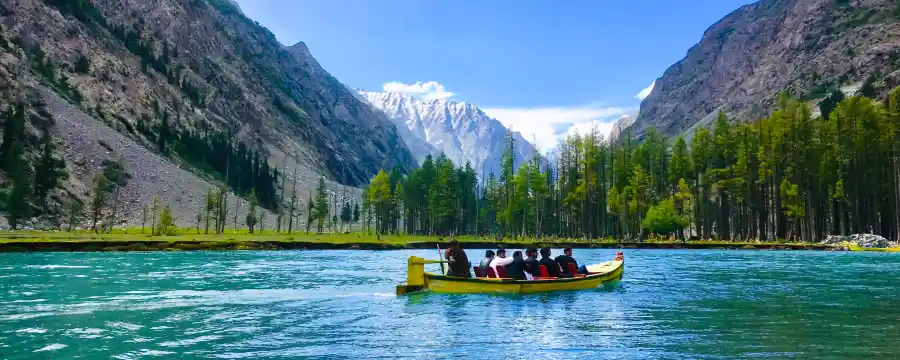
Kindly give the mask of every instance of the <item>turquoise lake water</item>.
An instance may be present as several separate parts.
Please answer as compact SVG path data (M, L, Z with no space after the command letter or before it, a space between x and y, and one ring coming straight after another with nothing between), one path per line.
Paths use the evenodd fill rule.
M436 251L401 251L159 252L151 253L0 253L0 359L209 359L382 358L677 359L808 358L823 359L900 358L900 254L818 252L625 250L626 266L624 279L616 289L521 296L457 295L424 294L402 297L393 295L395 285L405 280L405 261L410 254L434 259ZM615 250L574 250L579 263L596 263L614 258ZM471 262L479 262L484 250L468 250Z

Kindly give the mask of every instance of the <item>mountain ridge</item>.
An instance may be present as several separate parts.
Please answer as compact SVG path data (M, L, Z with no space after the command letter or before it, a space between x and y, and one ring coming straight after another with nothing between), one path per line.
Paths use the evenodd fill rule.
M228 174L227 159L214 165L204 161L228 154L196 151L223 138L248 162L245 168L268 173L266 182L272 181L275 172L297 174L299 192L313 188L322 175L333 188L364 185L381 168L398 168L408 172L416 163L389 119L358 98L318 64L307 49L303 55L279 43L272 33L244 15L231 0L97 0L83 1L19 0L0 4L0 86L4 105L25 101L30 114L46 107L47 90L65 99L83 114L62 106L48 109L48 115L30 116L26 124L27 146L34 147L41 133L53 132L60 124L84 124L86 116L129 139L99 147L110 158L122 157L124 168L146 167L123 149L141 147L180 169L167 175L194 179L187 171L212 182ZM60 186L65 192L52 196L55 202L86 201L98 162L80 162L71 138L61 137L57 146L71 176ZM157 194L167 203L176 203L180 197L204 198L206 186L184 187L183 194L160 193L135 183L127 201L144 205ZM229 183L244 197L256 181L239 181L238 169L231 167ZM117 221L133 221L140 218L139 207L129 206L116 214ZM184 225L196 210L187 206L173 206L177 221ZM104 131L86 133L92 143L104 143ZM270 183L265 184L269 207L277 200ZM153 181L166 182L166 176L156 176Z
M900 76L896 72L900 64L900 6L889 0L847 1L844 6L840 0L762 0L737 9L708 28L698 43L690 48L683 59L670 66L656 82L656 86L642 102L639 114L631 129L638 137L651 126L668 136L692 131L699 126L708 126L721 110L734 120L753 120L768 115L776 106L778 93L785 89L797 97L814 103L832 91L848 86L857 87L871 77L878 96L883 98L891 88L900 83Z

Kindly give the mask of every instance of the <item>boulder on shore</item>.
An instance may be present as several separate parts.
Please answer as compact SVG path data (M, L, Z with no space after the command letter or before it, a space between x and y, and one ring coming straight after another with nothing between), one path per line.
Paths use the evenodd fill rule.
M874 234L854 234L849 236L833 235L829 235L823 242L823 244L834 245L840 245L846 242L855 244L861 247L880 248L886 248L891 246L890 242L882 236Z

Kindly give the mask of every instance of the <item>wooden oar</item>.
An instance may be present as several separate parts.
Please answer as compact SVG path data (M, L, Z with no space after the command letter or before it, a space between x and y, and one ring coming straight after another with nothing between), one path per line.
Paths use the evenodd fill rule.
M439 260L441 260L440 266L441 266L442 275L446 275L445 269L443 263L444 259L443 259L441 250L439 244L436 244L437 250L439 256Z

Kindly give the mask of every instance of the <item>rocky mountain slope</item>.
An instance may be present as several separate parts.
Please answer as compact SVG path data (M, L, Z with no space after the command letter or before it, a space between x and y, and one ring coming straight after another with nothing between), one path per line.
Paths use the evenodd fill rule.
M488 116L476 106L467 103L435 99L431 100L418 99L402 93L384 92L372 92L360 90L359 94L376 108L384 111L397 127L402 138L420 161L428 154L435 156L443 151L457 166L469 162L478 173L484 175L490 172L499 173L501 158L504 151L504 141L507 129L502 123ZM531 159L535 150L532 144L522 137L520 133L513 132L515 156L515 165L519 166L522 162Z
M46 130L57 134L70 176L63 188L83 200L101 159L88 154L104 154L123 159L125 168L133 170L130 201L141 203L164 192L199 202L210 184L204 180L224 175L225 170L212 171L193 163L185 135L211 141L217 134L256 153L272 167L291 174L297 168L300 192L313 187L320 174L331 180L333 189L363 184L381 167L399 167L407 171L416 163L387 116L370 107L318 65L307 52L301 57L296 47L284 48L270 32L245 16L228 0L0 0L0 87L3 105L22 100L46 115L30 117L28 132L33 139ZM176 218L184 222L197 210L189 206L175 208ZM161 154L157 144L164 133L170 137L171 149ZM134 209L126 209L122 221L135 219Z
M651 126L669 136L709 124L721 110L733 119L748 120L766 116L774 109L778 92L788 90L795 96L808 101L817 101L836 89L858 89L867 79L879 96L884 96L890 88L900 84L900 4L894 0L762 0L736 10L712 26L704 33L700 42L689 50L685 58L667 69L650 94L642 103L638 118L631 128L638 135Z

